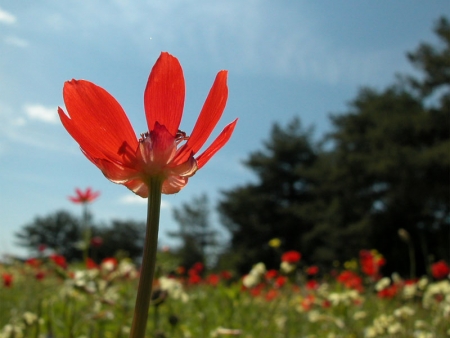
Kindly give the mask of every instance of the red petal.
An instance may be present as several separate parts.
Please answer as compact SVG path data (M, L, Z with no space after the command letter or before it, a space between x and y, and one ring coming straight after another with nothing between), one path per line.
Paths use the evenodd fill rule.
M147 185L141 180L139 179L134 179L136 180L132 180L124 184L125 186L136 194L140 196L140 197L147 198L149 193Z
M160 124L165 126L170 133L175 136L178 130L182 115L184 105L185 93L185 85L183 73L181 66L178 60L170 54L163 51L151 71L144 94L144 105L149 132L154 129L155 122L159 122Z
M167 194L173 194L178 193L181 189L185 187L188 181L188 178L175 175L170 175L164 182L162 188L162 193Z
M237 118L235 121L226 126L220 134L214 141L197 159L198 169L202 168L216 152L222 148L226 144L230 138L234 130L235 126L237 122Z
M70 116L69 118L59 107L58 112L61 120L66 129L79 144L84 151L94 157L101 157L108 156L110 159L121 160L122 156L118 152L126 144L135 150L138 142L133 129L125 113L119 103L106 91L102 88L90 82L82 80L73 80L65 83L63 92L65 105Z
M221 117L225 108L228 95L227 78L227 71L222 71L218 72L213 85L204 104L190 137L184 146L180 150L174 161L178 163L186 161L191 153L197 153L204 144L217 124Z

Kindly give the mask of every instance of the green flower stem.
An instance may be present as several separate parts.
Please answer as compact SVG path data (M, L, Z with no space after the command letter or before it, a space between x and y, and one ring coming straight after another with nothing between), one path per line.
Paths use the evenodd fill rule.
M146 235L139 283L132 326L130 334L130 338L144 338L145 336L149 307L152 291L152 286L155 269L158 238L160 212L161 198L161 192L163 180L161 177L152 177L148 185L149 186L148 209Z
M84 243L83 252L83 260L86 266L89 256L89 251L91 235L91 229L89 225L89 219L88 208L87 203L83 203L83 227L84 231L83 236L83 245Z

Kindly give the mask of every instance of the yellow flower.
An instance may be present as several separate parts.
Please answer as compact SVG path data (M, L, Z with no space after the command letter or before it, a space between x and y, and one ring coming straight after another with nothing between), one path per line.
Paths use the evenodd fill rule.
M278 238L274 238L272 239L268 242L269 246L273 248L277 248L280 247L281 244L281 240Z

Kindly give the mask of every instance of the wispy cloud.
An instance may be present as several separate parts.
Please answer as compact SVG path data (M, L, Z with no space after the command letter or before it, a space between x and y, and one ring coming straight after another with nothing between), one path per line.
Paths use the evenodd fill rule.
M27 116L31 119L37 120L48 123L54 124L58 122L58 118L57 111L56 107L46 107L40 104L29 104L24 106L24 109Z
M7 44L22 48L25 48L29 46L29 44L27 40L13 36L9 36L4 39L4 42Z
M0 9L0 23L9 24L14 24L17 20L15 16L9 12L1 8Z
M146 205L147 203L147 199L133 194L127 194L120 198L119 202L122 204L135 205ZM161 209L169 209L171 208L171 204L169 202L162 200L161 203Z

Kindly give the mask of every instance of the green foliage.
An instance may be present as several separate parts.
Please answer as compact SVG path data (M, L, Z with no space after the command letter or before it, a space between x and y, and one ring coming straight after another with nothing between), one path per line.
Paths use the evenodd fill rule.
M81 251L75 247L75 243L81 240L81 224L80 220L69 213L65 211L59 211L55 213L44 217L37 217L30 223L24 226L16 235L19 245L29 249L32 253L37 254L39 245L44 245L55 250L60 254L65 256L69 260L81 258Z
M110 225L102 226L95 226L93 229L93 234L98 237L102 238L102 244L97 248L91 247L91 256L95 257L99 260L109 257L119 256L120 258L127 257L134 259L141 257L144 245L145 231L145 222L142 222L130 220L123 221L117 220L112 220Z

